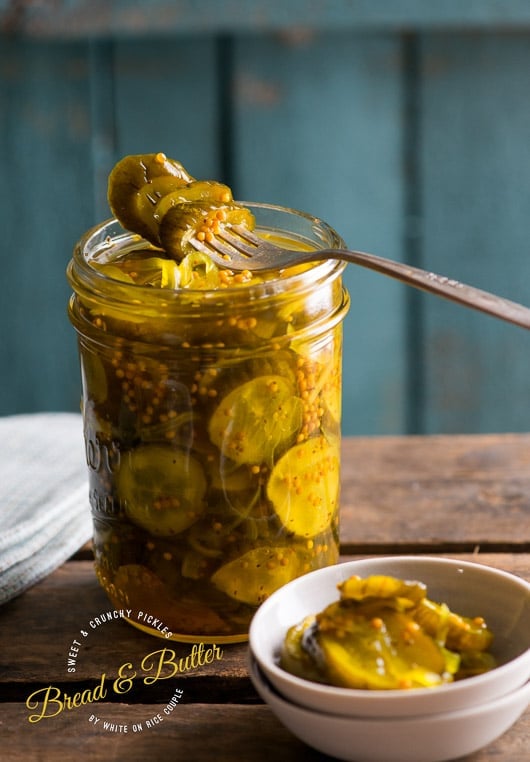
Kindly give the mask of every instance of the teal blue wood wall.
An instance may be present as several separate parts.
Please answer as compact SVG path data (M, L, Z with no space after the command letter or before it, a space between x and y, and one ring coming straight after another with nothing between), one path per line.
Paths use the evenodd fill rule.
M160 150L181 160L196 175L229 181L238 197L295 206L327 219L352 246L423 266L530 305L530 3L514 0L393 0L313 3L308 0L238 0L13 2L0 0L0 414L78 408L79 378L74 334L66 318L67 286L63 272L80 232L107 216L106 177L114 162L124 154ZM377 434L530 430L530 333L408 288L379 275L350 266L345 277L353 301L345 326L344 385L344 433Z

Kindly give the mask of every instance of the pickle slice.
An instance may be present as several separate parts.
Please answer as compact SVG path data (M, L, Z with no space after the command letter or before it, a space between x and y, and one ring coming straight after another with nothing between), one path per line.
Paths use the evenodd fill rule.
M219 270L216 264L212 261L208 255L198 251L192 250L176 266L178 270L180 278L179 285L184 288L203 289L214 289L220 286Z
M395 673L397 679L407 679L417 684L426 686L440 682L451 672L458 668L459 660L453 661L447 651L439 646L409 615L398 611L386 612L384 618L385 625L390 635L395 655ZM405 675L400 675L399 669L403 669L402 665L406 665ZM433 679L433 675L440 676Z
M232 191L227 185L211 180L196 180L184 186L166 194L157 204L155 208L155 215L159 222L163 219L169 210L180 204L206 201L211 203L221 205L233 203Z
M380 601L379 616L365 616L356 602L334 602L316 617L318 625L314 630L309 630L302 644L309 651L316 650L325 666L329 678L335 684L358 688L406 688L437 685L450 678L448 664L444 650L430 638L408 614L386 608L385 603Z
M315 615L309 615L300 622L289 628L283 642L280 657L280 666L284 669L292 674L307 680L319 682L324 682L324 678L318 664L311 654L306 651L303 646L303 642L306 634L315 625Z
M457 680L482 674L491 670L497 666L495 658L491 653L480 651L462 651L460 662L456 678Z
M232 390L221 402L212 415L209 423L208 430L211 441L217 446L223 455L237 464L271 464L276 453L290 444L301 426L303 413L303 404L300 398L295 396L293 386L281 376L267 375L258 377L243 384Z
M134 280L120 265L113 262L98 262L93 260L91 264L93 268L105 274L107 277L127 283L134 283Z
M185 452L161 445L142 445L128 453L122 459L117 477L117 487L120 499L124 505L127 516L136 524L156 536L170 536L178 534L196 522L205 509L204 497L206 490L206 479L201 465Z
M384 660L380 652L382 640L378 640L379 646L376 652L368 642L359 637L355 638L351 635L340 642L331 635L325 634L319 637L319 643L326 666L326 672L331 684L346 688L387 690L396 687L392 676L388 674Z
M181 203L171 207L160 221L160 243L168 254L178 260L196 249L189 243L191 238L203 236L207 241L208 235L217 233L224 224L242 225L252 230L255 224L254 217L247 208L234 204L218 204L215 199L206 199L185 203Z
M141 259L132 257L113 263L97 263L96 268L103 272L109 277L131 283L154 286L161 288L177 288L180 281L180 273L174 260L156 256L150 257L144 255Z
M158 227L154 219L154 208L163 196L191 182L194 178L188 173L180 162L168 158L162 153L124 156L114 167L109 176L108 187L108 202L113 213L124 228L135 232L154 243L158 243Z
M98 404L104 403L108 395L108 385L107 376L104 365L100 357L94 353L88 351L81 355L81 372L83 380L83 387L90 390L90 394L92 401Z
M298 576L303 572L304 564L302 559L293 548L285 547L267 547L254 548L241 556L221 566L212 576L211 580L215 587L234 599L253 606L259 605L277 589Z
M310 538L326 530L330 525L337 510L339 494L339 459L336 447L329 444L324 437L316 437L293 447L285 453L272 470L267 487L267 495L283 525L289 531L297 535Z
M414 581L406 581L384 575L374 575L364 578L354 575L338 585L342 599L360 601L372 598L387 599L396 598L401 607L408 608L426 597L426 586L422 583Z
M391 689L421 687L432 687L443 682L441 675L423 666L405 661L393 651L392 646L386 638L373 636L373 627L365 619L358 634L349 634L341 639L328 633L319 633L319 640L328 673L333 684L344 687L362 689Z
M491 646L493 639L493 634L481 617L473 618L465 617L449 610L445 604L440 604L426 599L422 601L415 610L414 615L428 633L439 640L443 640L448 648L458 651L485 651Z
M491 634L481 616L471 620L452 612L445 604L439 605L427 599L427 587L419 581L408 581L381 575L373 575L364 579L354 575L337 586L342 598L330 604L322 611L289 629L284 639L280 663L283 668L295 675L343 687L367 689L406 689L424 687L430 688L487 671L495 666L495 658L491 653L477 650L481 646L491 643Z

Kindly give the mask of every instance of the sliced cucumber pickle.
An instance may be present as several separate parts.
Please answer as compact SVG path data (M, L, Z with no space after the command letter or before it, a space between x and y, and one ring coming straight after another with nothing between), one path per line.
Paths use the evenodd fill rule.
M111 210L123 227L142 236L155 244L158 242L157 227L154 220L154 208L163 195L174 191L195 179L188 173L180 162L168 158L162 153L127 155L115 165L109 176L108 187L108 199Z
M226 203L220 204L208 198L186 203L180 203L168 209L160 222L160 242L167 253L177 259L181 259L184 255L196 250L190 243L190 239L203 236L206 241L210 233L215 235L225 224L244 225L250 229L254 228L254 218L251 212L244 207Z
M326 530L330 525L337 512L339 493L339 458L336 446L329 444L325 438L317 437L296 445L286 452L273 468L267 486L267 495L283 525L288 531L303 537L310 538Z
M109 175L108 188L108 199L111 210L123 227L141 236L156 246L162 246L168 255L178 261L196 249L189 244L189 238L196 236L203 240L211 234L219 233L219 227L227 223L244 225L252 229L255 223L253 214L246 208L233 202L231 188L216 181L196 181L179 162L169 159L163 153L127 156L117 163Z
M466 650L485 651L491 646L493 635L482 618L467 618L450 611L446 604L440 604L427 600L423 600L416 610L416 617L427 632L438 639L443 638L446 642L448 647L457 650Z
M237 464L271 464L275 456L292 442L302 423L303 411L303 404L300 398L295 396L293 386L281 376L267 375L258 377L243 384L232 390L221 402L211 417L208 428L210 439L219 449L223 455Z
M156 536L170 536L179 534L197 521L205 509L204 497L206 490L206 479L201 465L186 452L161 445L141 445L122 458L117 479L117 486L120 499L125 507L125 512L131 521Z
M228 186L215 181L205 180L196 180L176 190L168 193L157 203L155 214L160 222L171 209L176 206L188 203L197 203L203 201L209 202L212 204L225 205L233 202L232 191Z
M428 599L426 586L421 581L407 581L380 574L364 578L353 576L338 585L340 599L331 603L323 610L290 627L283 641L280 663L285 670L303 678L347 688L386 690L395 689L430 688L491 670L496 664L494 656L484 649L492 642L492 634L481 617L471 620L454 613L444 604L438 604ZM469 639L456 637L455 633L471 632ZM474 638L474 632L480 629L484 634L481 639ZM455 620L453 634L448 620Z
M374 637L374 631L369 622L365 621L356 634L350 634L340 639L328 633L320 633L319 641L327 667L328 673L335 684L345 687L361 689L397 689L403 687L431 687L443 683L441 675L422 666L402 659L396 654L388 637Z
M212 576L211 580L214 586L235 600L254 606L259 605L278 588L300 575L303 571L303 561L294 548L262 546L252 549L241 556L221 566Z
M281 653L281 665L283 669L299 677L318 682L324 682L319 666L303 646L303 642L307 635L315 625L315 615L308 615L299 623L289 628L284 640Z
M426 585L415 581L405 581L386 575L373 575L367 578L353 576L346 580L338 586L343 600L351 599L357 601L374 598L382 598L387 599L396 598L405 606L409 607L422 600L426 597Z

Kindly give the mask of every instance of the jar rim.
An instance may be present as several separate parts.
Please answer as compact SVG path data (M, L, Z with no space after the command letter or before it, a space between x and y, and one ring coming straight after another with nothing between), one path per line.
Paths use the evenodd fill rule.
M281 278L275 278L258 283L229 285L225 287L212 289L181 287L170 289L157 289L147 285L120 281L91 266L86 253L92 242L95 252L104 251L106 238L108 246L114 245L119 239L128 240L137 238L140 245L150 244L138 235L123 228L115 218L108 218L87 230L76 243L73 254L67 269L67 277L74 291L87 288L93 293L109 296L107 292L109 286L113 289L112 300L130 302L132 295L136 294L138 298L168 302L180 299L185 295L189 298L198 297L203 303L218 299L222 296L223 301L237 294L238 298L255 299L297 289L306 284L309 277L318 282L341 274L347 264L341 260L328 259L317 262L306 270ZM237 203L263 214L279 214L291 219L301 221L315 235L312 241L308 236L286 228L267 226L258 220L257 229L264 232L276 232L318 247L325 248L345 248L345 243L336 231L325 221L308 213L292 208L267 203L238 201ZM105 231L115 230L114 234L103 237ZM97 245L93 243L98 236L102 239Z

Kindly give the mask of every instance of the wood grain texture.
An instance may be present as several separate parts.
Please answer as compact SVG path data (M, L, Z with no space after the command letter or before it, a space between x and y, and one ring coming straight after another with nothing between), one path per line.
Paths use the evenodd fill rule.
M117 159L126 153L163 150L184 160L202 176L219 177L218 124L216 120L216 43L208 40L183 42L177 48L171 43L125 43L116 47L104 43L55 45L7 40L0 47L0 157L4 181L0 185L0 222L4 237L0 253L3 283L10 283L0 301L0 356L2 368L0 414L49 410L79 410L80 380L75 333L65 313L70 292L64 272L75 243L86 229L110 216L106 195L108 173ZM194 110L181 107L195 102Z
M80 738L82 738L82 759L91 762L126 759L130 762L143 762L147 758L157 762L166 759L188 759L197 762L230 762L241 757L247 762L268 762L272 757L279 762L332 762L332 758L314 751L295 738L283 727L266 706L180 705L160 726L134 733L131 726L131 707L97 706L101 716L112 717L116 724L128 725L128 733L111 733L102 727L102 722L95 726L91 723L87 732L88 718L61 716L19 733L21 718L20 705L8 703L2 707L1 728L5 728L4 735L5 762L46 762L57 759L67 762L78 759ZM530 732L530 715L528 711L505 735L480 752L465 757L459 762L528 762L527 738ZM135 717L144 720L163 710L163 706L146 705L135 708Z
M101 760L110 758L140 760L147 754L154 759L164 759L178 748L179 755L201 762L214 758L223 762L229 762L244 753L249 762L266 762L272 751L279 760L322 760L327 759L301 744L278 723L268 708L262 705L248 677L246 644L224 647L222 660L202 670L193 671L127 694L127 702L122 704L119 699L89 704L30 725L27 721L32 709L25 704L34 691L52 685L70 696L98 685L104 672L109 686L122 662L136 666L159 642L120 621L88 631L87 645L77 658L78 672L73 675L66 672L68 649L80 626L111 609L98 586L91 563L71 561L38 585L0 610L0 740L2 744L2 759L8 762L46 762L60 758L68 762L79 758L79 744L83 743L83 759ZM484 762L497 759L526 762L530 717L528 711L509 732L480 752L465 758L471 762ZM516 573L530 580L530 559L529 555L490 554L480 557L483 563ZM170 715L164 712L177 688L183 695ZM190 646L172 643L178 658L189 653ZM106 730L102 721L127 727L127 732ZM157 715L163 721L149 729L145 721ZM94 714L101 719L99 725L89 720ZM455 557L467 560L476 557L464 554ZM133 726L142 724L142 732L134 732Z
M407 547L476 549L510 547L528 549L530 540L530 436L520 435L455 437L439 436L402 438L398 437L346 439L343 446L342 477L341 540L346 553L368 543L376 547Z
M470 559L508 570L530 580L530 435L490 435L486 436L467 436L347 438L343 446L343 482L341 516L341 545L344 561L356 547L356 557L385 552L402 552L404 544L410 546L406 552L428 552L438 545L443 553L459 558ZM108 627L113 627L117 638L126 638L131 656L139 657L153 639L119 621L100 627L94 618L112 608L96 580L92 561L80 560L66 564L29 591L0 609L0 675L9 675L12 681L45 680L50 660L65 668L68 646L82 628L90 633L90 649L84 662L80 660L73 675L64 672L63 679L75 681L93 676L115 651L114 641L105 636ZM236 646L227 650L215 673L218 682L208 690L235 691L245 669L243 661L244 647ZM469 546L473 552L459 553L453 549L457 544ZM17 633L24 630L25 649L20 650ZM505 552L491 552L491 545L504 544ZM190 646L178 645L179 654L187 654Z
M3 700L25 697L31 684L45 685L54 674L54 682L71 692L84 682L97 680L104 671L111 680L117 676L117 669L126 660L119 657L122 652L135 666L145 656L163 643L132 627L123 620L104 621L104 616L113 609L97 580L92 561L71 561L15 600L3 606L0 612L0 684L4 683ZM190 699L212 701L245 702L256 700L249 682L246 663L247 647L244 643L223 647L222 659L211 664L179 675L178 680ZM444 556L473 561L508 571L530 581L530 554L502 553L465 554L451 553ZM138 690L127 697L135 702L140 700L161 701L168 691L164 684ZM80 654L75 661L75 672L67 672L69 648L77 637L83 642ZM170 642L169 646L176 651L176 660L186 657L191 652L192 645ZM342 555L342 562L373 554ZM82 629L89 633L86 639L79 636ZM19 647L23 632L24 648Z
M126 154L164 151L168 156L177 157L194 176L217 178L221 175L219 103L218 43L216 39L206 36L199 38L152 40L146 39L116 43L113 49L113 67L110 73L113 78L115 119L115 154L117 159Z
M98 704L98 716L128 727L128 732L114 733L103 729L103 721L96 725L89 723L90 711L79 710L75 717L63 715L20 731L25 715L18 704L3 704L0 725L0 736L4 744L3 761L8 762L51 762L59 759L69 762L81 758L79 745L82 738L82 759L91 762L103 760L125 760L135 762L187 759L196 762L232 762L236 759L243 759L247 762L268 762L272 757L280 762L299 760L310 762L324 762L328 758L309 748L289 733L265 706L181 705L167 718L158 726L147 729L145 720L163 711L163 705L140 705L132 712L129 706ZM140 732L134 732L131 725L142 723L144 729Z
M224 646L221 659L146 685L140 679L124 699L112 689L102 702L90 703L30 725L28 717L35 710L25 704L34 691L52 686L71 697L77 692L93 689L104 677L109 688L123 663L135 669L147 655L164 644L119 620L104 618L113 608L97 581L92 561L72 559L22 595L0 608L0 744L5 762L46 762L59 759L69 762L81 758L89 760L125 759L130 760L182 758L205 762L213 758L222 762L243 758L253 762L264 762L272 755L283 761L328 759L304 746L287 732L260 701L248 677L246 644ZM402 552L401 537L409 537L409 552L429 552L422 539L440 531L445 556L482 563L514 573L530 581L530 496L527 492L530 435L349 438L344 441L342 561L385 552ZM467 757L465 762L527 762L530 716L527 711L505 735L478 753ZM480 523L488 525L488 538L505 537L506 547L502 552L454 552L452 521L457 521L462 538L475 539ZM516 521L504 501L513 484L518 492ZM190 653L192 645L170 643L177 661ZM415 520L408 503L423 510L421 532L411 527ZM379 551L373 549L371 524L381 531ZM164 713L177 689L182 694L172 712ZM381 509L393 505L393 519L380 520ZM465 509L474 488L485 494ZM71 646L77 639L81 646L71 663ZM358 533L360 516L364 522L364 540ZM358 551L352 556L347 549L357 544ZM147 727L158 714L163 721ZM440 507L440 493L444 496L443 511ZM439 509L446 521L440 522Z

